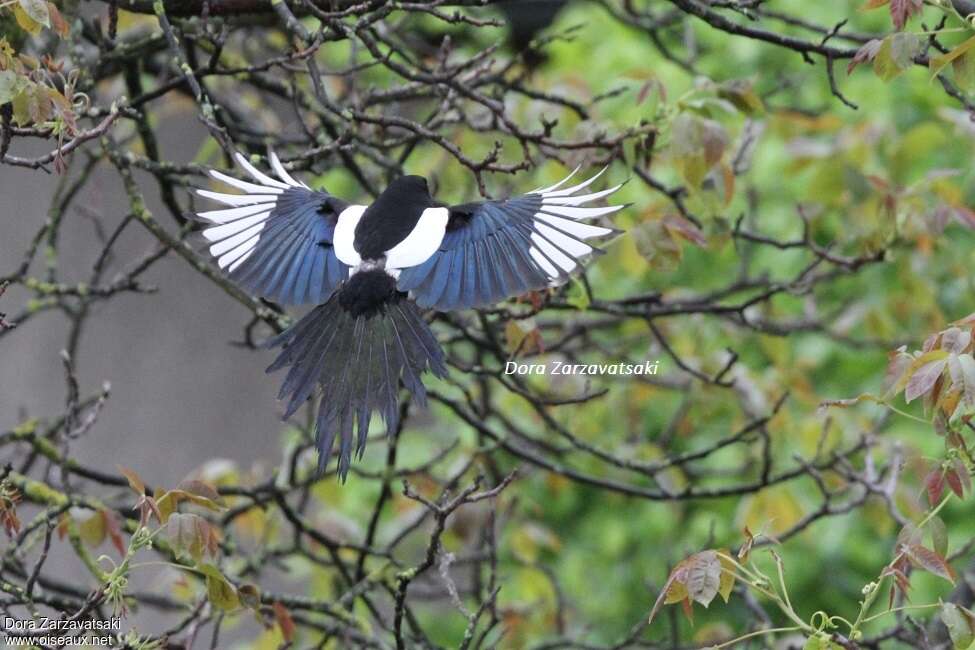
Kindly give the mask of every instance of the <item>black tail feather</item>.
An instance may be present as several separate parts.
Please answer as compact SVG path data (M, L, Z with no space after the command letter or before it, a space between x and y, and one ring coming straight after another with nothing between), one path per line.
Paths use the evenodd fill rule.
M284 348L269 367L268 372L289 368L278 397L288 399L284 417L290 417L310 396L317 385L322 389L316 421L316 443L319 453L319 471L324 472L337 437L339 442L338 471L342 480L346 480L353 454L353 431L357 433L355 440L355 456L362 457L373 412L378 412L389 432L397 426L399 413L397 399L400 380L422 406L427 396L420 376L428 370L438 377L446 376L446 367L443 352L416 305L403 294L394 291L368 309L342 298L342 292L356 289L347 285L325 303L315 308L289 329L268 342L268 346Z

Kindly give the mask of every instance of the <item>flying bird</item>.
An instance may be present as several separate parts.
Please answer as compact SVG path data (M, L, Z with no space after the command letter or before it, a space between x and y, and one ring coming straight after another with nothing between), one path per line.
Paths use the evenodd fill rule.
M586 181L564 188L579 168L559 183L512 198L448 205L432 198L426 178L410 175L397 178L369 205L351 203L293 178L273 152L267 157L275 178L259 170L239 152L234 157L250 178L246 181L212 169L210 176L241 192L232 194L197 188L197 194L224 206L196 214L207 226L201 231L219 268L242 288L281 305L318 305L286 331L268 341L267 346L283 348L266 372L288 369L277 399L286 400L285 420L321 388L315 429L319 472L323 472L338 438L338 474L344 482L351 463L355 431L355 457L362 456L372 414L377 411L390 432L397 426L399 381L422 406L426 396L421 377L426 371L443 378L447 371L444 354L423 315L423 309L446 311L484 307L527 292L561 284L590 256L602 252L586 241L619 233L613 228L584 222L619 211L626 206L579 207L614 193L621 185L581 195L606 169Z

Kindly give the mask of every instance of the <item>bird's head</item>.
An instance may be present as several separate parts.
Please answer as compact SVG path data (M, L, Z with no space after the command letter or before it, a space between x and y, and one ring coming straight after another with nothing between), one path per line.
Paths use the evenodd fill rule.
M390 183L384 193L402 199L424 200L430 198L428 183L424 177L416 175L406 175L397 178Z

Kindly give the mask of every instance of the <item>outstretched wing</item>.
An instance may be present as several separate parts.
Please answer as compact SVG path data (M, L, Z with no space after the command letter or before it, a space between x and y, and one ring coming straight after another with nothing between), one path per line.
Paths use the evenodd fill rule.
M576 195L596 180L605 169L589 180L565 189L560 189L575 173L553 186L536 190L526 195L498 201L488 201L451 207L446 232L437 251L422 264L401 270L397 287L402 291L410 291L419 306L445 310L486 306L516 295L563 283L579 266L582 259L602 251L588 244L586 240L620 232L612 228L587 224L583 220L614 213L626 206L578 207L584 204L612 194L621 184L602 191Z
M271 167L279 178L275 179L259 171L240 152L235 155L237 161L255 182L243 181L214 170L209 172L212 177L240 190L243 194L230 194L198 189L197 194L229 207L201 212L196 216L212 225L201 232L210 243L209 251L233 281L253 293L282 304L323 303L331 295L342 281L348 278L349 268L336 257L333 246L333 234L340 214L350 206L325 192L312 190L289 175L272 151L269 156Z

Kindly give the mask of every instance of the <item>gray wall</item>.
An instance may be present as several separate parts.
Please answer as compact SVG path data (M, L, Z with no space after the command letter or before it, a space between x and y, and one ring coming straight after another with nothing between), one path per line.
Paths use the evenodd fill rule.
M112 396L95 427L71 446L78 460L107 470L120 463L137 470L148 482L172 486L206 459L224 456L248 468L256 459L276 463L281 425L275 400L278 378L263 374L274 353L254 352L229 344L242 338L242 325L247 322L247 311L171 253L144 276L144 282L158 287L157 295L127 294L100 304L90 318L76 361L83 394L92 394L105 381L112 382ZM59 352L65 346L68 322L59 311L41 314L0 339L0 431L14 426L24 414L33 417L53 417L63 413L66 388ZM43 222L58 177L43 172L0 166L0 276L15 271L32 236ZM100 247L91 220L75 208L67 213L60 243L62 283L86 282ZM109 233L127 211L125 197L117 176L104 168L75 203L97 212ZM191 115L161 126L159 132L171 134L162 142L164 159L189 161L205 132ZM132 224L117 245L117 252L105 277L108 281L153 247L154 240L137 224ZM149 198L149 206L163 225L175 232L175 225L156 198L154 179L142 173L137 178ZM14 315L24 308L30 292L13 286L0 300L0 311ZM30 150L17 140L11 154L29 156L50 151L51 143L33 142ZM43 278L43 253L32 268L32 273Z

